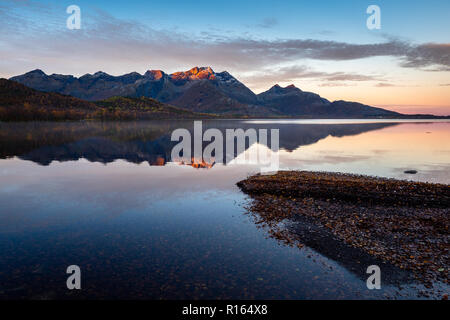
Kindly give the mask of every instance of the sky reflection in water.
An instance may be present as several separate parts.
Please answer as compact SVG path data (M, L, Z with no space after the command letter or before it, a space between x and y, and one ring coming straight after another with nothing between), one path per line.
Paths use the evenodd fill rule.
M0 124L0 249L3 257L0 261L0 299L15 298L274 298L310 299L321 298L364 298L416 296L415 284L405 280L399 295L396 286L387 283L380 292L366 290L364 274L367 265L341 260L331 253L318 247L301 249L287 247L268 237L266 231L257 227L243 206L248 200L235 186L236 182L259 170L255 165L216 165L209 169L199 169L170 163L170 132L179 127L192 128L192 122L173 122ZM231 128L280 128L280 164L281 168L349 172L444 183L450 182L450 123L310 123L257 123L234 121L204 121L204 127ZM65 289L65 268L71 264L80 265L83 275L82 292L72 292ZM403 174L406 169L417 169L418 175ZM392 269L392 278L405 276Z

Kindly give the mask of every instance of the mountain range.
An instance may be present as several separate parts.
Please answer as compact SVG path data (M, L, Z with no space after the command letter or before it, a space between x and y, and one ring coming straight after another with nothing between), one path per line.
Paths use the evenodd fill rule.
M399 113L354 102L340 101L331 102L317 94L303 91L293 85L283 87L276 85L262 93L256 94L226 71L217 73L209 67L196 67L187 71L168 74L160 70L150 70L142 75L136 72L118 76L113 76L101 71L93 74L87 74L80 77L69 75L54 74L48 75L41 70L37 69L10 79L31 88L45 92L52 92L70 96L89 101L97 101L117 97L140 98L144 97L154 99L164 104L175 106L196 113L202 113L236 117L286 117L319 118L396 118L405 116Z

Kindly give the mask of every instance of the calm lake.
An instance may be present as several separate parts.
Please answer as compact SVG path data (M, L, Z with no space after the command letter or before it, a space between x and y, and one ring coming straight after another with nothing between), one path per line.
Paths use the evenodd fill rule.
M151 299L331 299L427 298L421 295L422 285L410 279L407 273L392 266L382 264L382 290L368 290L366 286L366 268L375 261L325 236L312 235L304 241L308 245L302 249L287 246L270 237L266 229L256 224L244 207L250 200L235 186L237 182L259 171L258 165L229 163L197 167L171 162L171 133L178 128L193 129L193 121L147 121L135 122L0 123L0 299L82 299L86 298ZM222 130L240 128L279 128L280 168L355 173L450 184L450 121L326 120L224 120L204 121L202 127ZM82 290L67 290L66 285L68 265L79 265L82 273ZM435 287L438 297L450 288L438 282ZM405 170L416 170L418 174L404 174Z

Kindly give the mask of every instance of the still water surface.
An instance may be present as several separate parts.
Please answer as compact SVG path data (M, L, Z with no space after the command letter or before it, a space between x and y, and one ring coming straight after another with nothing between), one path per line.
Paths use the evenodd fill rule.
M212 299L218 298L257 299L419 298L422 287L391 266L380 266L388 272L382 280L382 290L367 290L365 271L370 261L360 259L328 239L309 241L306 248L288 247L269 237L266 229L257 226L244 207L249 200L234 184L250 174L260 172L256 165L217 164L210 168L196 168L171 162L170 155L174 143L170 141L171 132L178 127L192 129L192 121L160 121L154 122L0 123L0 298L66 299L79 298ZM282 169L294 169L347 172L450 184L450 123L445 121L428 122L386 121L225 121L203 121L204 128L257 128L278 128L280 132L280 165ZM73 264L79 265L82 271L82 291L66 290L66 267ZM437 290L448 291L446 285L436 284ZM407 169L418 170L416 175L404 174Z

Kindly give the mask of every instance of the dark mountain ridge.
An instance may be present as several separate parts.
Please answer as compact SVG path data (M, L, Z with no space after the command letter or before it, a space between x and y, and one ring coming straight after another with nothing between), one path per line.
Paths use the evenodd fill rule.
M161 103L168 104L195 112L220 115L228 117L258 117L265 118L269 117L332 118L408 118L413 117L384 109L373 107L355 102L339 101L331 102L317 94L303 91L293 85L284 88L277 85L262 93L256 94L226 71L216 73L209 67L195 67L187 71L168 74L161 70L149 70L142 75L134 72L119 76L113 76L100 71L93 74L87 74L78 78L71 75L63 75L57 74L47 75L41 70L37 69L11 79L31 88L46 92L53 92L71 96L90 101L102 100L117 96L135 98L145 97L155 99ZM414 115L418 117L432 118L432 115Z
M129 120L134 119L153 119L210 118L216 117L208 113L208 115L197 113L162 103L154 99L146 97L135 98L127 97L112 97L102 100L93 102L84 100L67 95L51 92L44 92L33 89L14 81L4 79L0 79L0 121L46 120L70 120L93 119Z
M47 92L54 92L92 101L106 99L113 96L134 97L148 97L156 100L196 112L212 113L233 116L260 117L350 117L354 118L363 117L396 117L402 114L361 104L348 103L343 101L331 102L314 93L303 91L292 85L285 88L276 85L267 91L257 95L226 71L217 73L209 67L196 67L187 71L168 74L161 70L149 70L143 75L135 72L119 76L112 76L100 71L93 74L87 74L77 78L70 75L61 75L57 74L47 75L42 70L34 70L25 74L10 79L35 89Z

